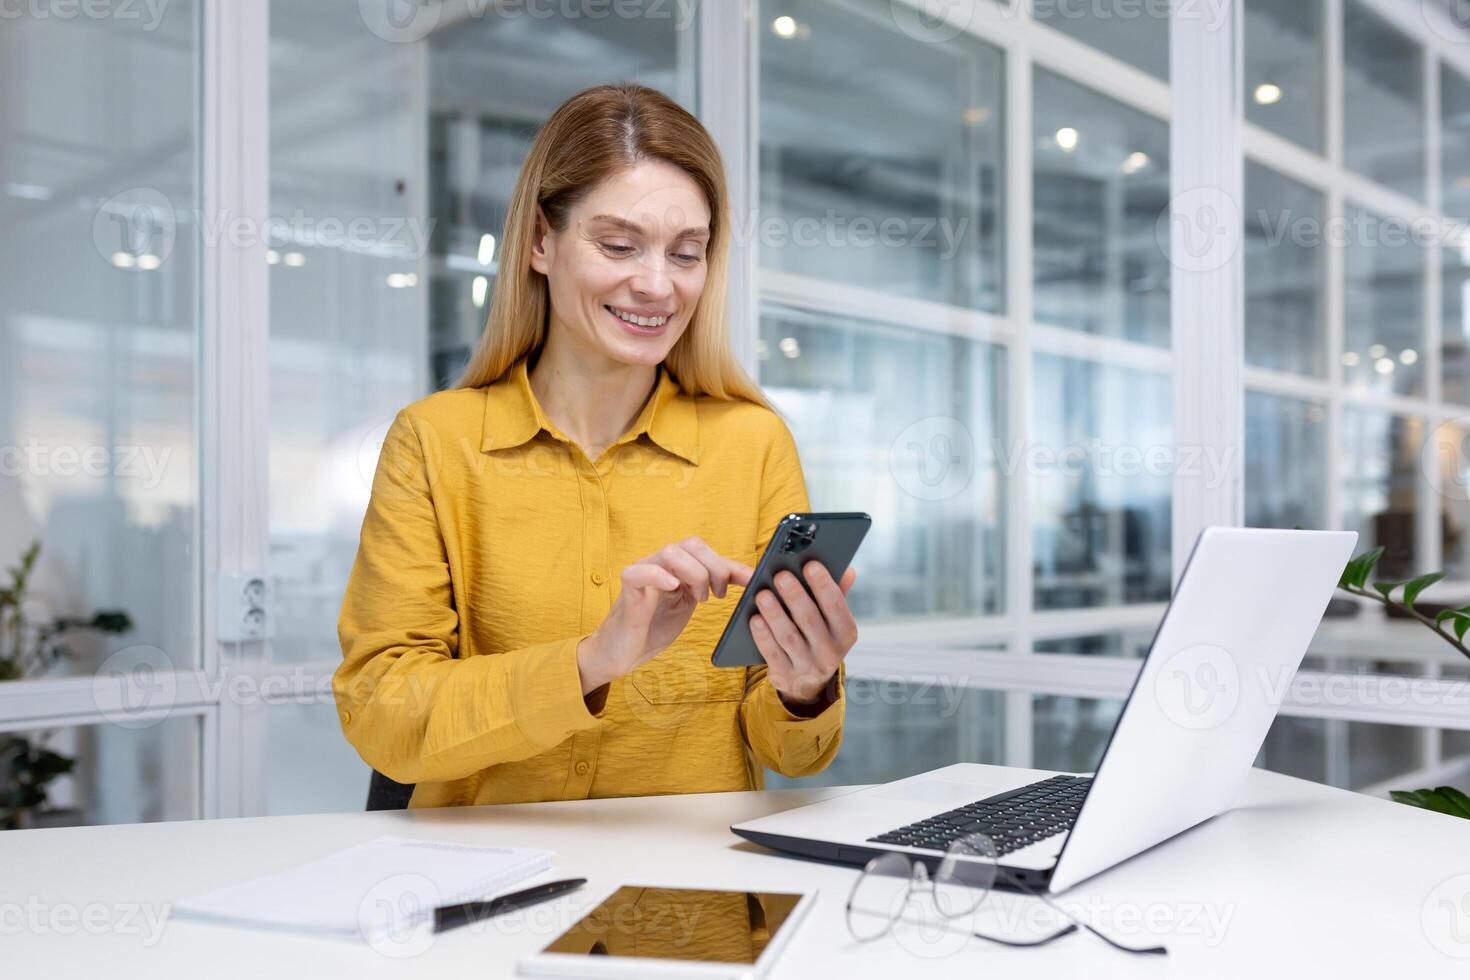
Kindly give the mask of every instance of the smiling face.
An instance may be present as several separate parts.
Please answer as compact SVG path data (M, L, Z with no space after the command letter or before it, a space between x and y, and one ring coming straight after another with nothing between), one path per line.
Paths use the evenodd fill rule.
M707 272L706 249L710 234L710 210L698 184L684 171L663 161L643 161L601 182L572 208L565 229L551 232L541 218L531 257L531 267L548 278L551 312L549 329L580 354L628 365L655 366L663 361L689 324L704 287Z

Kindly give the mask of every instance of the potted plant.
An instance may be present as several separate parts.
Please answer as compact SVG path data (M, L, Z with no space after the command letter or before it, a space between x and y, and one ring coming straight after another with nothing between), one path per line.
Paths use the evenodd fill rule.
M1465 643L1465 637L1470 628L1470 606L1415 606L1416 601L1425 589L1444 578L1444 572L1434 572L1403 580L1373 581L1369 589L1369 578L1385 549L1381 546L1354 558L1346 564L1337 587L1354 596L1381 603L1392 613L1418 621L1453 646L1470 660L1470 650ZM1470 796L1453 787L1442 786L1411 791L1391 791L1390 795L1395 801L1470 820ZM1395 601L1395 592L1401 597Z
M88 618L60 617L35 622L28 616L26 606L28 582L40 551L40 542L34 542L22 555L18 566L9 569L10 583L0 588L0 681L18 680L43 674L74 655L68 641L85 633L123 634L132 628L131 618L121 610L100 611ZM75 760L45 746L51 732L32 734L0 733L0 830L54 821L61 814L48 808L50 783L73 770Z

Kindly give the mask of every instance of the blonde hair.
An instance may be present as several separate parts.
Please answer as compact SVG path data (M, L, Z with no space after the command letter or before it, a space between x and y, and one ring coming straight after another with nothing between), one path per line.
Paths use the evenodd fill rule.
M662 160L685 171L702 190L711 214L705 286L686 330L667 355L665 366L684 392L727 400L746 400L772 409L772 405L735 359L729 343L726 303L730 233L726 184L722 160L714 140L696 118L662 93L641 85L626 83L589 88L565 101L536 134L516 182L505 225L493 298L483 333L454 388L482 387L500 380L521 357L539 355L549 324L549 289L545 277L531 268L530 258L539 207L555 232L565 230L571 209L601 181L643 160Z

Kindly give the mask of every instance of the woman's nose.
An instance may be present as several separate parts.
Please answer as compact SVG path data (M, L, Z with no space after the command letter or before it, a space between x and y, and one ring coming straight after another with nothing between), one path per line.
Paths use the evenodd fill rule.
M635 274L630 282L631 289L642 298L652 301L665 298L672 294L672 281L660 260L653 260L652 264L646 264Z

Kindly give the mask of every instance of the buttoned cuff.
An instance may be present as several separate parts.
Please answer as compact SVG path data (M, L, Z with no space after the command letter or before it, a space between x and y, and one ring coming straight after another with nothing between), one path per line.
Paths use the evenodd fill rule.
M793 713L783 701L768 676L763 676L748 694L746 703L747 737L762 763L786 776L803 776L819 771L832 760L840 743L845 714L845 671L839 667L834 694L825 708L815 715L808 717Z
M558 745L577 732L595 727L600 720L590 709L581 689L582 682L577 661L577 648L584 636L523 648L514 652L508 687L512 700L512 715L516 724L528 741L548 749Z

